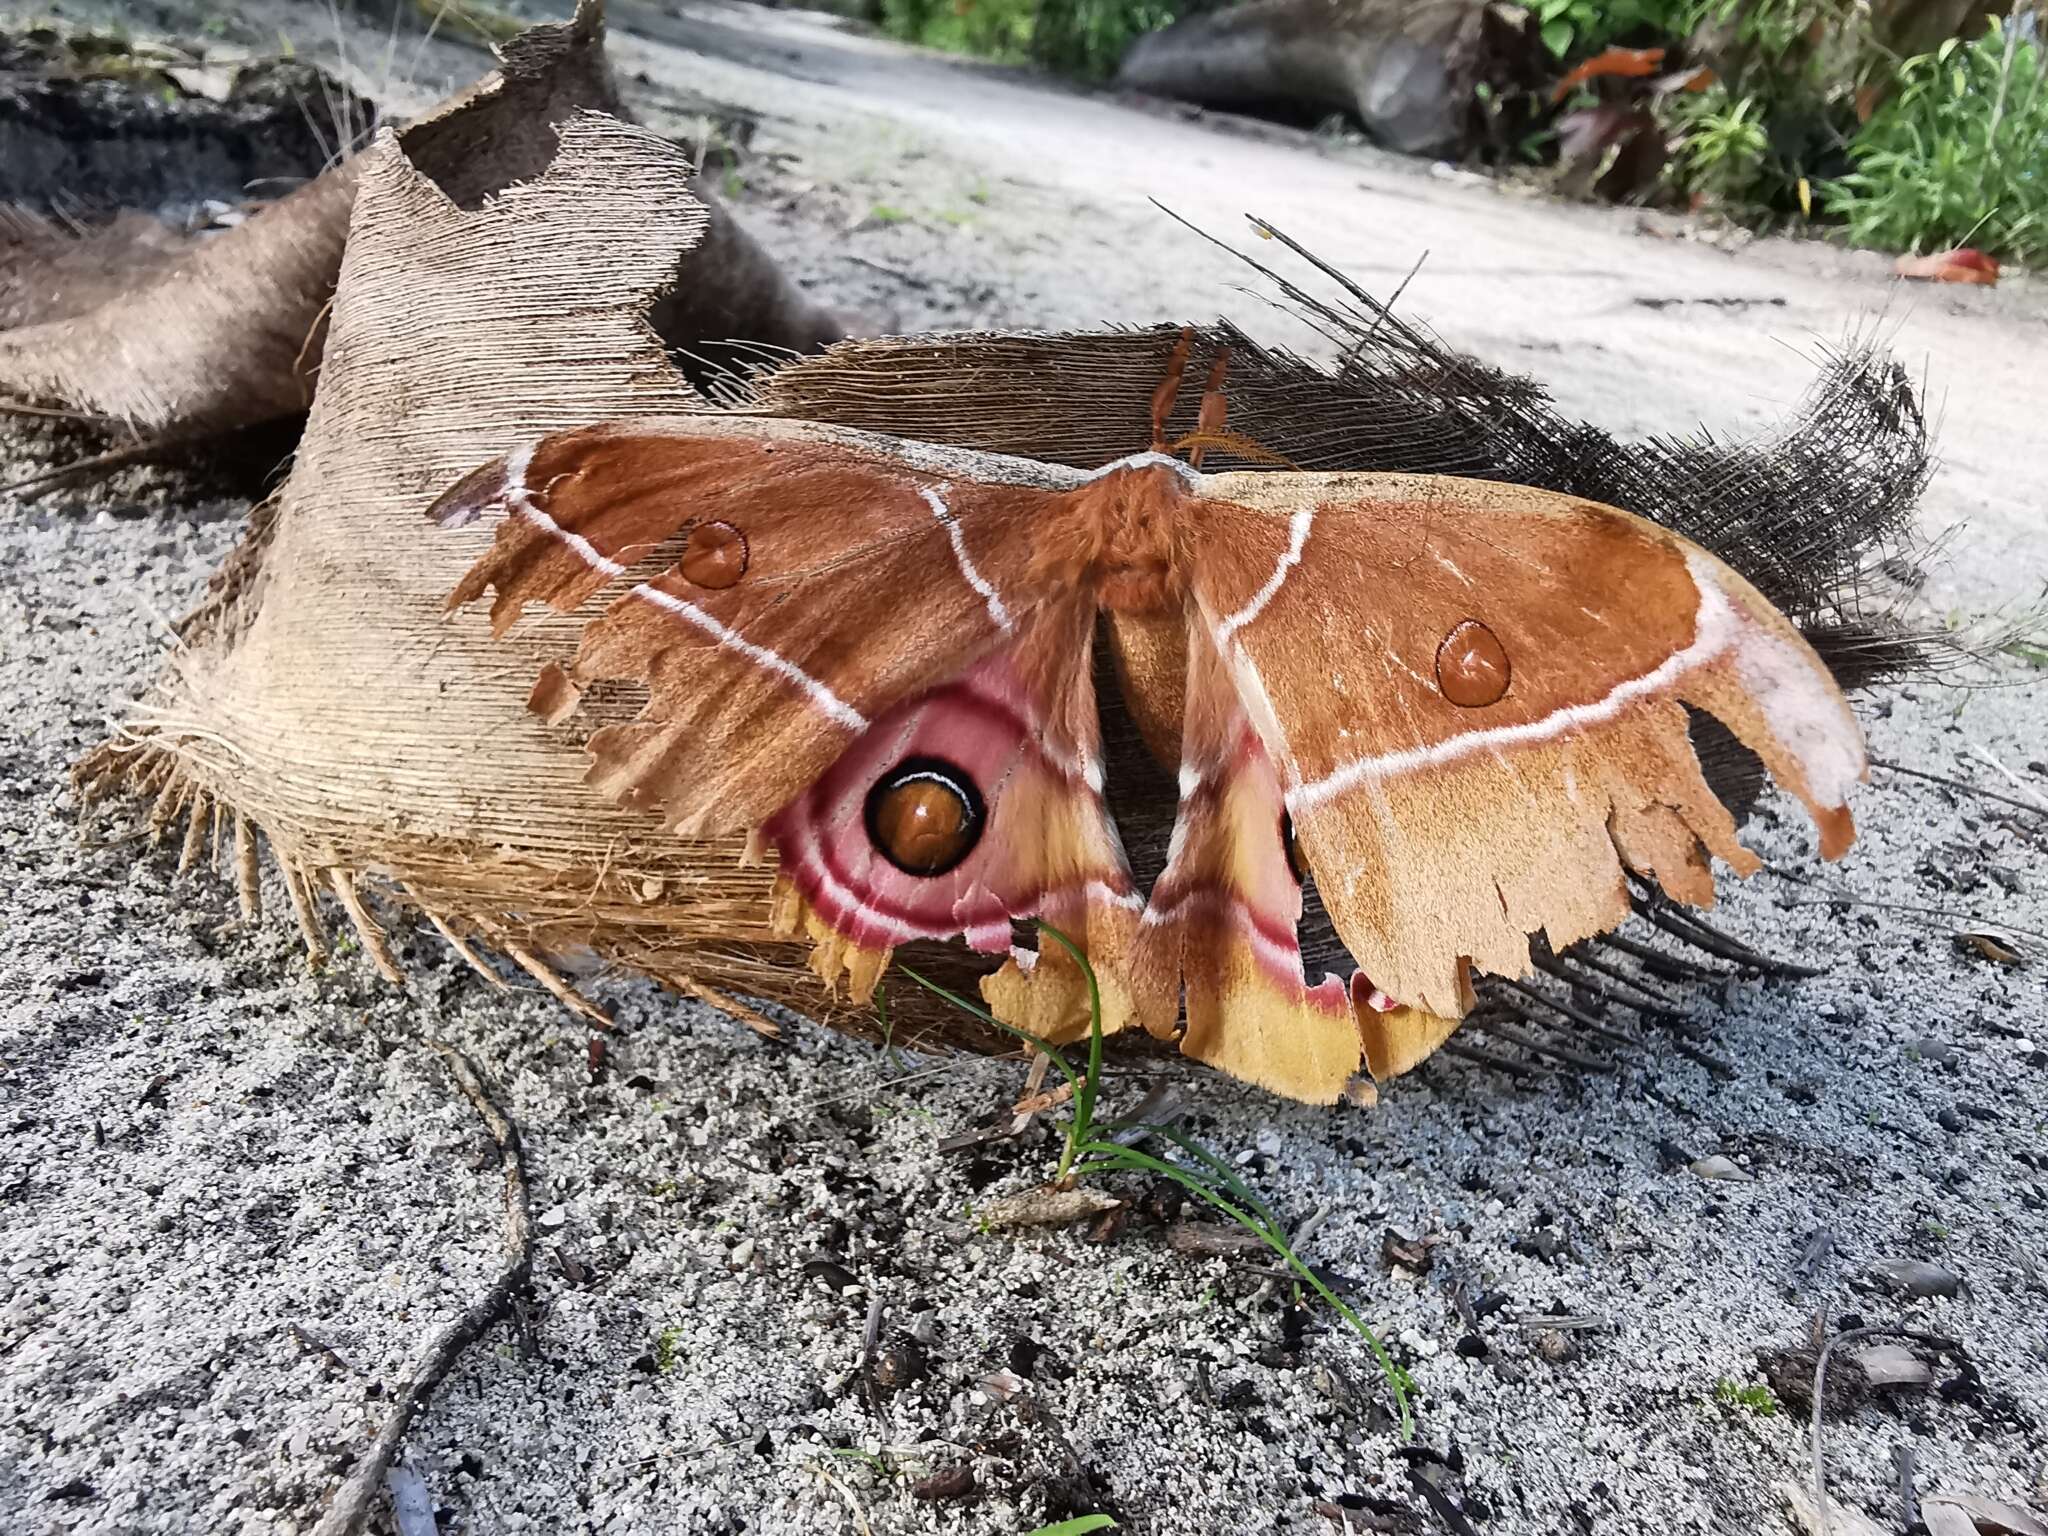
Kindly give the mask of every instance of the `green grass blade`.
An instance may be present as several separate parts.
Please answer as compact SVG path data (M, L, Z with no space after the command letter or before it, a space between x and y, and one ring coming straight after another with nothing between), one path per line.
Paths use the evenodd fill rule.
M915 983L994 1028L1014 1037L1050 1058L1059 1068L1078 1096L1080 1089L1079 1073L1058 1049L1028 1032L1003 1022L982 1006L944 987L910 967L898 966L905 976Z
M1154 1125L1147 1128L1202 1163L1234 1196L1256 1212L1275 1231L1281 1230L1281 1225L1274 1213L1244 1181L1228 1163L1186 1133L1175 1127Z
M1370 1326L1301 1258L1277 1227L1232 1204L1217 1190L1189 1170L1139 1151L1112 1143L1095 1142L1080 1149L1091 1159L1078 1165L1078 1172L1134 1167L1146 1169L1169 1178L1232 1221L1256 1235L1361 1337L1373 1354L1396 1402L1403 1441L1413 1437L1414 1421L1408 1390L1412 1383L1406 1372L1394 1361Z
M1088 985L1090 1012L1089 1046L1086 1070L1075 1086L1075 1142L1086 1141L1092 1129L1095 1103L1100 1089L1103 1043L1100 991L1097 976L1082 950L1058 928L1041 919L1037 924L1043 934L1051 937L1067 951L1081 971Z

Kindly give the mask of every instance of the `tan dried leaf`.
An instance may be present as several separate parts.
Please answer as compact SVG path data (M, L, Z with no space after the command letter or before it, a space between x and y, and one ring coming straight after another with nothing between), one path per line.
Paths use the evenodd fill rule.
M1044 1185L1002 1198L980 1208L976 1213L979 1224L990 1229L1024 1226L1066 1225L1118 1208L1123 1202L1097 1188L1083 1184L1068 1188Z
M2019 968L2026 964L2024 956L2011 940L2002 935L1984 931L1964 931L1955 936L1959 947L1982 958L2004 966Z

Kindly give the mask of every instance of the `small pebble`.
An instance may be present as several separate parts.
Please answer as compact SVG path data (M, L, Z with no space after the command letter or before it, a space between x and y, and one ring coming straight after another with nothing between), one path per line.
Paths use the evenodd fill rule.
M1871 1278L1887 1288L1915 1298L1952 1297L1958 1293L1962 1283L1959 1275L1938 1265L1915 1259L1892 1259L1875 1264L1869 1272Z
M1578 1343L1571 1333L1553 1329L1542 1329L1535 1333L1533 1341L1536 1353L1551 1364L1563 1364L1575 1359L1579 1352Z
M1699 1178L1714 1181L1743 1182L1754 1182L1754 1176L1724 1155L1716 1154L1696 1161L1690 1165L1690 1171Z

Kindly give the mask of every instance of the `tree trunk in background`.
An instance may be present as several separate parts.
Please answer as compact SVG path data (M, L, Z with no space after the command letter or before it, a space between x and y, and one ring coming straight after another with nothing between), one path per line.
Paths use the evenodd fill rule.
M1477 0L1424 0L1419 5L1390 0L1255 0L1210 14L1189 17L1139 40L1126 55L1117 83L1132 89L1219 107L1283 106L1297 111L1353 113L1378 142L1401 153L1454 156L1469 142L1475 83L1487 74L1495 57L1519 50L1526 12Z
M1973 39L1988 29L1988 16L1999 8L1982 0L1873 0L1871 7L1872 28L1876 42L1903 59L1935 51L1941 43L1953 37Z

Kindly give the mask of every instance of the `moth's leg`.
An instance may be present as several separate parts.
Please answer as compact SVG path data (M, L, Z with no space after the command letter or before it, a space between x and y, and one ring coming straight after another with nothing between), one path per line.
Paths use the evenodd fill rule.
M1205 450L1205 441L1223 433L1227 415L1227 401L1222 388L1229 360L1229 350L1220 347L1211 369L1201 402L1196 430L1193 435L1196 440L1189 452L1189 465L1194 468L1200 468Z
M1155 390L1151 404L1152 452L1171 453L1165 427L1176 402L1182 380L1190 360L1194 342L1194 330L1192 326L1183 327L1168 361L1165 376Z

